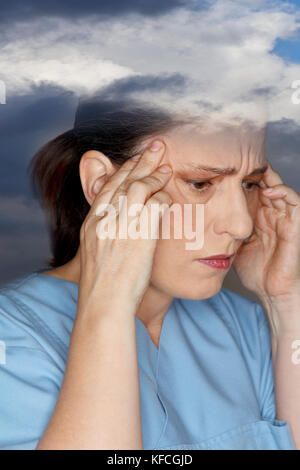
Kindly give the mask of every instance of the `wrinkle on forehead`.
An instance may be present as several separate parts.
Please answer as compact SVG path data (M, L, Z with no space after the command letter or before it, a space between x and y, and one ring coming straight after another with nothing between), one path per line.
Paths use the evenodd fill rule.
M169 132L164 134L164 139L167 145L166 160L170 162L175 168L200 163L212 166L232 166L247 171L252 167L266 162L265 151L266 126L259 126L254 123L248 122L240 125L233 125L226 123L218 123L218 125L208 125L208 123L197 123L188 125L173 129Z

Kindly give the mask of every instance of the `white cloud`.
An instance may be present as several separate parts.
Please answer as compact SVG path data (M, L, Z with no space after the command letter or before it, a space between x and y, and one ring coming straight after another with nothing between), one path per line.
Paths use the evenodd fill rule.
M286 63L276 55L270 53L275 44L277 38L287 38L293 36L299 27L299 13L295 13L278 1L219 0L212 4L210 9L200 12L178 9L155 18L145 17L134 14L123 17L101 20L95 17L88 17L75 21L40 18L29 23L19 23L5 32L7 43L0 51L1 74L0 78L6 82L8 94L27 93L32 83L39 84L44 81L59 85L76 93L92 92L115 79L137 74L182 73L190 79L188 90L183 98L176 97L176 106L189 106L195 111L199 110L199 102L208 102L214 105L226 105L228 110L239 112L242 107L249 110L253 105L254 100L253 89L272 89L269 119L292 118L300 121L299 106L293 105L291 100L293 80L300 79L300 65ZM174 106L174 98L165 91L156 95L146 91L138 94L145 99L165 101ZM257 96L256 103L261 100L264 106L263 98Z

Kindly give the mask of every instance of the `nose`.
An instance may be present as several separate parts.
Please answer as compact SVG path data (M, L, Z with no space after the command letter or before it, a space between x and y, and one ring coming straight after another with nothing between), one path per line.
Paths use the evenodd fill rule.
M239 240L243 240L251 235L253 231L254 225L253 217L249 211L248 203L242 188L240 191L236 189L228 193L227 197L223 192L220 202L219 200L217 215L215 221L215 232L218 234L228 233L233 238Z

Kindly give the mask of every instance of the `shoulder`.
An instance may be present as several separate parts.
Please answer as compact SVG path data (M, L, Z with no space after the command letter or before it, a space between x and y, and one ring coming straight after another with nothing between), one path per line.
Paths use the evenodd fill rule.
M233 291L223 287L216 295L208 300L217 308L218 312L231 330L244 354L253 357L261 353L262 344L269 341L269 326L267 316L261 304Z
M31 302L30 297L33 292L36 298L38 291L38 286L36 285L34 272L24 276L16 278L1 285L0 288L0 338L4 340L7 347L26 347L39 349L39 344L34 335L34 323L30 309Z
M232 291L226 288L222 287L221 289L211 300L216 302L220 307L224 313L226 315L230 317L232 321L238 322L241 325L249 326L254 323L255 325L260 326L265 324L267 320L266 315L263 308L260 303L252 300L247 297Z
M225 320L231 323L248 326L251 324L256 324L259 326L266 322L266 315L261 304L252 300L247 297L230 290L224 287L222 287L214 296L204 299L192 300L182 299L178 299L181 304L187 309L196 311L205 309L206 308L215 312L221 316Z
M212 329L219 325L219 332L225 329L234 337L239 345L244 347L246 342L253 347L254 343L259 343L262 332L266 331L268 327L267 317L263 308L259 303L226 288L222 287L214 296L205 299L193 300L179 299L180 303L195 322L203 324L205 317L205 323L211 325Z
M53 306L60 292L49 279L40 277L33 272L0 285L0 374L1 392L0 411L4 424L0 426L0 449L35 449L40 437L48 422L56 402L63 378L65 366L65 355L59 338L57 325L61 324L57 316L57 309Z
M5 341L6 347L38 349L42 351L56 351L62 356L66 356L69 337L72 328L76 306L76 290L68 283L61 282L57 279L46 275L38 275L37 270L22 276L18 277L0 286L0 340Z

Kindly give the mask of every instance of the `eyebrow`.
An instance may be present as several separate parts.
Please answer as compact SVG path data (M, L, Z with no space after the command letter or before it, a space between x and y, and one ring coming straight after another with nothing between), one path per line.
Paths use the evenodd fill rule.
M192 164L188 165L191 166L193 170L200 170L217 174L218 175L234 175L238 173L237 169L233 167L226 167L228 168L220 167L211 167L203 165L197 165ZM268 165L264 165L266 166L256 168L249 174L246 176L251 176L255 175L264 174L268 168Z

